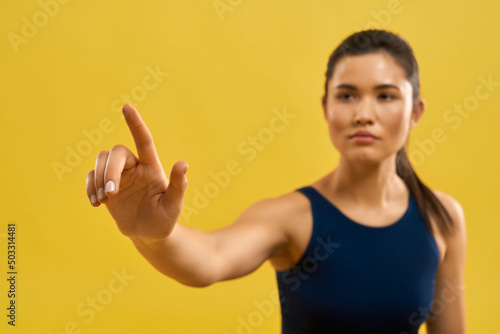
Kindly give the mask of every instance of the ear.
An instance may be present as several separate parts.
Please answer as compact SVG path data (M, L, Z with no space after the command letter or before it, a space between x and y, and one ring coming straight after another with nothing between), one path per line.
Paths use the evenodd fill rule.
M410 129L414 128L419 122L426 108L426 102L424 98L419 98L417 105L413 108L410 121Z

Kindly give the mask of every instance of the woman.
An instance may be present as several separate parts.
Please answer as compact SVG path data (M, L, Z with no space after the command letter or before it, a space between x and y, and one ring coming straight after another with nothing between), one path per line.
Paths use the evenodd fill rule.
M332 143L340 153L339 164L334 170L311 184L274 198L263 199L248 207L231 226L208 232L177 224L187 183L187 162L179 161L174 164L168 180L163 170L150 133L135 108L129 104L124 105L123 113L135 141L138 157L123 145L98 153L95 169L87 174L87 194L94 208L104 203L123 234L130 238L140 253L159 271L187 286L202 287L251 273L268 259L276 270L282 314L282 333L417 333L420 325L425 322L429 334L448 333L465 334L465 301L463 287L466 246L465 218L461 205L452 197L440 191L427 188L417 177L406 155L409 133L418 123L425 109L425 102L419 95L418 66L410 46L399 36L384 30L366 30L351 35L338 46L329 59L322 105Z

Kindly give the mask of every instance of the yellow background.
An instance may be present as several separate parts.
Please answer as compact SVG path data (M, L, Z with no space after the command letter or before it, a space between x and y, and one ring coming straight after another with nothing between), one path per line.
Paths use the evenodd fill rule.
M423 160L413 165L420 177L429 187L449 193L461 203L466 213L468 244L466 275L467 328L469 333L498 333L499 268L498 143L500 87L496 87L467 114L451 122L445 118L447 109L473 101L481 77L500 82L500 49L498 43L500 5L495 1L293 1L219 0L228 10L218 13L212 0L182 1L111 2L70 0L56 7L53 0L2 1L0 16L1 168L0 253L0 332L7 333L245 333L240 322L252 322L249 333L279 333L280 324L279 307L259 318L257 304L269 299L276 286L274 273L268 263L249 276L202 289L188 288L160 274L138 253L131 242L120 233L104 206L92 209L85 193L85 174L93 168L97 152L122 143L136 151L127 128L116 108L126 101L135 104L152 132L166 172L181 158L189 163L186 203L191 205L196 191L213 182L209 173L221 171L234 159L243 169L197 214L191 216L189 224L207 231L230 224L243 209L260 199L285 193L314 181L335 167L339 156L330 141L320 105L328 56L343 39L356 30L379 26L401 34L411 42L420 65L422 93L429 107L417 128L411 133L410 150L415 155L425 151L415 141L429 141L434 130L441 129L447 139L427 149ZM6 237L8 222L17 222L18 270L17 327L7 326ZM276 109L296 115L250 162L236 148L268 126ZM86 152L58 177L53 164L67 165L68 149ZM91 319L88 301L98 297L105 302ZM95 133L103 121L108 129L90 143L83 131ZM113 273L124 271L130 278L121 288ZM145 83L149 68L167 74ZM16 45L11 42L12 36L23 36L23 31L31 37ZM37 22L36 31L24 27Z

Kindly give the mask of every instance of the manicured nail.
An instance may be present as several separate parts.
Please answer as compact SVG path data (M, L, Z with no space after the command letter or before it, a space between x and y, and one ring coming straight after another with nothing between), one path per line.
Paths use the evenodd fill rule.
M99 188L98 193L98 198L99 200L103 200L106 196L104 192L104 189L103 188Z
M94 205L97 201L96 195L94 194L92 194L90 200L92 205Z
M110 181L107 182L106 187L106 193L110 193L114 191L115 190L115 186L114 182L110 180Z

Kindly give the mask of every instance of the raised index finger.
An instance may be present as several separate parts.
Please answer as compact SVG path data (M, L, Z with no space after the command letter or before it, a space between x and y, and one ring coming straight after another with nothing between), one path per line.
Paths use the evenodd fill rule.
M152 164L159 163L159 159L154 145L153 138L149 130L139 114L135 108L130 104L126 103L122 109L126 122L134 139L134 140L139 158L139 161L148 164Z

